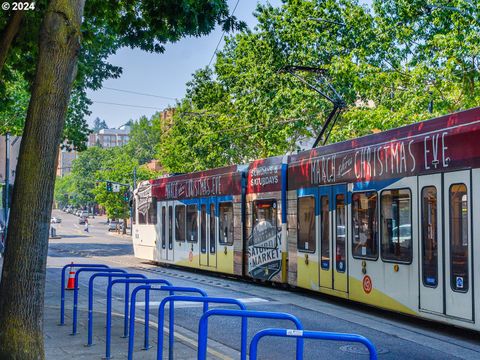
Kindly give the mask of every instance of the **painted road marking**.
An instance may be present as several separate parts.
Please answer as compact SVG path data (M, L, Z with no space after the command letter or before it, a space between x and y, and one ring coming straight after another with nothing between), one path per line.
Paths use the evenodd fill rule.
M182 334L174 330L174 337L182 342L196 351L198 350L198 339L191 337L187 335ZM220 352L216 350L209 346L207 346L207 353L212 355L219 359L224 360L233 360L234 358ZM159 324L150 319L150 327L157 329ZM145 324L145 320L139 316L135 321L141 324ZM112 311L112 316L122 317L125 315L122 313L117 313ZM169 328L165 326L163 330L167 337L169 333ZM59 306L44 306L53 309L59 309ZM95 311L95 313L105 314L104 312L100 311ZM216 340L209 338L212 342L216 343ZM178 327L178 325L175 326Z
M235 299L242 302L245 304L262 303L269 302L269 300L261 298L256 297L253 297L249 298L237 298ZM176 301L175 303L175 307L177 308L188 307L201 307L204 306L200 303L191 302L185 301ZM161 302L159 301L150 301L149 303L150 307L159 306ZM136 305L138 307L145 307L145 302L137 302Z

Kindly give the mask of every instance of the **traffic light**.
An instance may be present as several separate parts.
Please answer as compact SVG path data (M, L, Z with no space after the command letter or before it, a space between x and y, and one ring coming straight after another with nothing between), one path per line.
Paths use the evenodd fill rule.
M130 198L130 192L128 191L127 190L124 194L124 200L125 202L129 202Z
M109 181L107 181L106 184L106 188L107 192L112 192L112 183Z

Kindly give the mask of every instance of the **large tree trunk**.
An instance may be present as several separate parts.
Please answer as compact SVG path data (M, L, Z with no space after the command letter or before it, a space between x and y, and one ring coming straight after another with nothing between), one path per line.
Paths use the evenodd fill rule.
M5 27L0 35L0 75L1 75L10 47L12 43L20 28L21 22L24 16L25 11L14 11L10 17Z
M55 163L65 119L72 83L76 73L76 66L80 43L80 27L85 0L51 0L42 25L39 42L39 54L35 79L27 115L16 175L0 290L0 359L44 359L43 328L43 313L48 235L55 177Z

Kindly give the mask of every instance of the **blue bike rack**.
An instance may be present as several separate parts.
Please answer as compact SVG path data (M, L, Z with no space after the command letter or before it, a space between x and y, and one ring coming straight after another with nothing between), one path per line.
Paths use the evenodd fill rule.
M165 316L165 307L168 302L172 309L175 301L194 302L200 302L204 304L203 313L208 312L208 305L211 303L237 305L242 310L246 310L246 306L241 301L230 298L206 297L180 296L168 296L162 300L159 307L158 320L158 337L157 360L163 360L163 341L164 331L163 331ZM169 316L169 359L173 360L174 329L174 318ZM247 318L242 318L242 333L246 330L247 322ZM245 353L246 351L246 342L245 344Z
M206 360L208 333L208 319L212 316L224 316L248 318L277 319L280 320L288 320L292 322L296 325L297 330L303 330L303 326L299 319L291 314L278 312L269 312L246 310L212 309L203 314L199 323L198 346L198 360ZM242 360L246 359L246 352L242 349L246 349L247 333L247 329L242 329L241 340L241 347L242 351L241 356ZM297 353L297 358L303 358L303 338L298 337L296 347Z
M58 325L65 325L65 315L64 317L65 311L65 273L67 268L87 267L94 268L109 268L109 266L101 264L90 264L74 263L73 263L65 265L62 269L61 276L61 283L60 287L61 293L60 319L60 324Z
M111 324L112 314L111 316L112 308L112 291L113 285L118 283L122 283L126 285L125 298L125 306L126 308L125 313L128 313L129 297L127 291L127 287L131 284L164 284L170 286L172 285L169 281L161 279L147 279L143 280L139 279L116 279L111 281L107 288L107 300L106 323L106 350L105 359L110 359L111 355L110 349L111 347ZM128 337L128 319L126 316L124 319L124 337ZM146 321L145 325L147 328L148 324Z
M100 277L109 277L109 287L110 285L112 277L120 278L140 278L146 280L146 276L142 274L123 273L113 274L106 272L92 274L89 280L88 293L88 339L87 346L91 346L93 342L93 286L95 278ZM128 319L128 303L124 310L124 320L126 325ZM125 297L128 298L129 292L128 283L125 288Z
M190 287L163 286L159 288L152 288L151 285L143 285L137 287L132 291L130 305L130 326L129 333L128 356L128 360L133 359L134 337L135 313L136 299L137 293L142 290L145 290L145 329L144 350L148 350L150 348L149 343L149 295L150 291L168 291L170 296L174 295L174 291L183 292L196 293L201 295L203 297L207 297L206 292L201 289ZM174 317L174 307L172 302L169 311L169 315L172 320ZM173 336L173 323L170 321L169 326L170 335Z
M360 335L330 332L313 331L293 330L273 328L262 330L256 333L252 339L250 345L250 360L257 360L257 350L260 339L267 336L280 337L291 337L335 341L355 342L360 343L366 346L369 352L369 356L370 360L377 360L377 353L374 345L370 340ZM301 358L297 351L297 360L303 360L303 355Z
M76 271L75 276L75 284L73 304L73 315L72 334L70 335L75 335L77 332L77 318L78 296L79 284L78 280L80 273L85 272L97 272L120 273L126 273L126 271L121 269L91 267L80 268L80 269Z

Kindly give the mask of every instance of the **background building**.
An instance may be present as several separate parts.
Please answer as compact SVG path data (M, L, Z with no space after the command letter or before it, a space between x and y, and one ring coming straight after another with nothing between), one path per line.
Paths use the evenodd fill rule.
M130 126L124 125L117 129L102 129L97 133L93 133L89 135L87 147L97 146L105 148L120 146L127 144L129 140Z
M9 182L12 186L15 180L17 161L18 163L19 150L20 152L21 137L17 136L9 136ZM0 136L0 183L5 185L6 165L6 139L5 135Z
M16 173L16 168L20 151L21 137L15 136L9 136L8 143L8 155L7 152L7 143L6 136L0 136L0 256L2 252L4 237L6 233L6 225L8 221L9 213L9 209L11 204L13 184L14 184ZM8 191L6 185L7 179L6 173L8 176ZM8 166L7 163L7 155L8 157ZM8 194L8 202L7 199L7 192Z
M75 160L78 156L78 152L74 150L68 151L65 149L60 148L59 152L57 170L57 174L55 175L62 177L70 173L72 169L72 165L74 158Z

